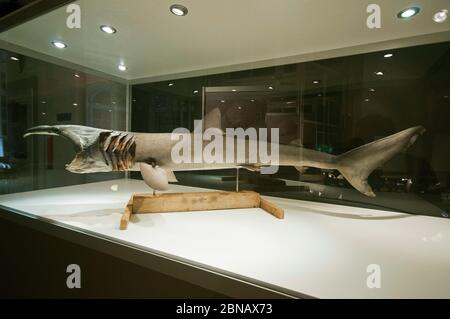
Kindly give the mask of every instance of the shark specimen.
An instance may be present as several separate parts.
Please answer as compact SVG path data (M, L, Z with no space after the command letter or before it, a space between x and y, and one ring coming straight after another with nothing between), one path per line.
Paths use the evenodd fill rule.
M260 170L263 163L249 161L248 151L244 160L238 158L234 151L234 161L223 163L208 163L204 162L190 163L175 163L170 154L178 141L172 139L172 133L138 133L119 131L74 125L44 125L31 128L26 131L24 137L35 135L53 135L67 138L75 147L76 155L70 164L66 165L67 170L74 173L88 173L118 171L141 171L145 182L155 190L167 190L169 182L177 181L172 171L235 168L241 167L252 170ZM287 145L279 144L279 166L294 166L300 171L305 167L314 167L322 169L338 170L347 181L357 190L367 196L376 197L367 180L370 173L413 144L425 130L422 126L415 126L356 148L340 155L334 155L304 148L298 145ZM236 139L225 138L223 143L236 143ZM185 138L195 139L194 133L187 133ZM227 148L223 147L223 152L227 152Z

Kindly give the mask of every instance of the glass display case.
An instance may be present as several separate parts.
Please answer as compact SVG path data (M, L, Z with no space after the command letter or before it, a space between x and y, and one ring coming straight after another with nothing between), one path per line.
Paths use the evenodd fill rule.
M47 6L6 26L0 36L0 216L14 221L16 214L26 218L23 224L40 222L67 240L67 231L77 233L81 245L97 242L97 249L125 259L132 254L133 262L230 297L398 298L429 297L450 298L450 252L450 46L450 20L445 19L450 6L446 0L415 1L380 0L374 8L358 0L347 0L345 7L336 1L210 1L190 0L173 7L171 1L61 0L56 7ZM240 192L254 191L283 210L286 218L279 220L254 208L212 210L147 214L131 220L128 230L119 230L119 223L131 195L139 193L179 193L224 191L235 192L237 187ZM174 131L192 132L192 139L213 129L227 137L229 130L243 129L246 158L225 162L226 149L219 152L224 162L207 162L205 152L200 162L181 163L174 160ZM271 154L277 153L276 170L267 175L260 152L252 163L251 139L260 141L268 131ZM381 270L383 287L368 281L373 267Z

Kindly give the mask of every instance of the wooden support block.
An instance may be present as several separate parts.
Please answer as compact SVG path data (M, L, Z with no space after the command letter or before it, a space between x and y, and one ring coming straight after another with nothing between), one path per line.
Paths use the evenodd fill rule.
M260 208L266 211L275 217L279 219L284 219L284 210L281 208L280 208L274 204L262 198L260 198Z
M248 208L253 208L260 207L260 197L258 193L252 192L194 192L190 193L166 193L153 196L148 194L138 194L134 195L133 206L133 213L139 214L146 213L177 212L202 211L209 210L229 209Z
M120 225L120 230L126 230L128 226L129 221L132 213L133 213L132 208L133 210L133 197L135 196L132 196L127 205L123 214L121 218Z
M155 195L149 194L134 194L130 199L121 218L120 225L120 230L126 230L132 214L160 213L177 212L205 211L229 209L252 208L261 208L275 217L279 219L284 219L284 210L266 200L261 198L260 194L251 191L235 192L223 192L213 191L211 192L168 193Z

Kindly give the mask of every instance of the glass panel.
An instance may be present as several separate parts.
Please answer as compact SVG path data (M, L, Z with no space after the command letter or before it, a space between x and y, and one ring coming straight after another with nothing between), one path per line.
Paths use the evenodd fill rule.
M65 165L72 161L74 154L73 145L63 138L52 136L23 138L25 130L38 125L84 125L105 128L125 130L126 122L126 85L118 83L72 69L59 66L10 51L0 50L1 61L0 70L0 193L12 193L52 187L63 186L123 177L124 173L100 174L74 174L65 170Z
M400 152L370 174L368 181L377 196L373 198L359 192L335 169L284 166L274 175L262 175L256 172L241 170L240 179L241 189L255 190L267 195L327 202L444 217L450 213L449 190L449 168L447 164L450 133L448 124L450 98L450 42L387 51L393 57L385 58L386 52L377 52L331 59L198 77L137 85L133 86L132 130L148 132L169 132L178 127L193 128L194 119L205 118L205 127L236 128L279 128L279 143L295 145L328 154L339 155L366 144L415 126L423 126L427 131L404 152ZM175 172L180 183L201 187L231 190L235 188L235 170ZM219 110L220 118L207 116L215 110Z

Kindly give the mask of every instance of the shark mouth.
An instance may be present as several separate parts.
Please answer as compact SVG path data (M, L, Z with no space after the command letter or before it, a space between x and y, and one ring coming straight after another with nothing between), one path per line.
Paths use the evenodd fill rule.
M71 163L66 165L66 169L71 172L81 174L86 173L119 171L128 171L135 163L136 138L134 134L126 132L107 130L83 126L71 125L60 125L48 126L44 126L39 126L29 129L25 132L24 137L35 135L46 135L63 137L72 142L75 148L76 154Z

